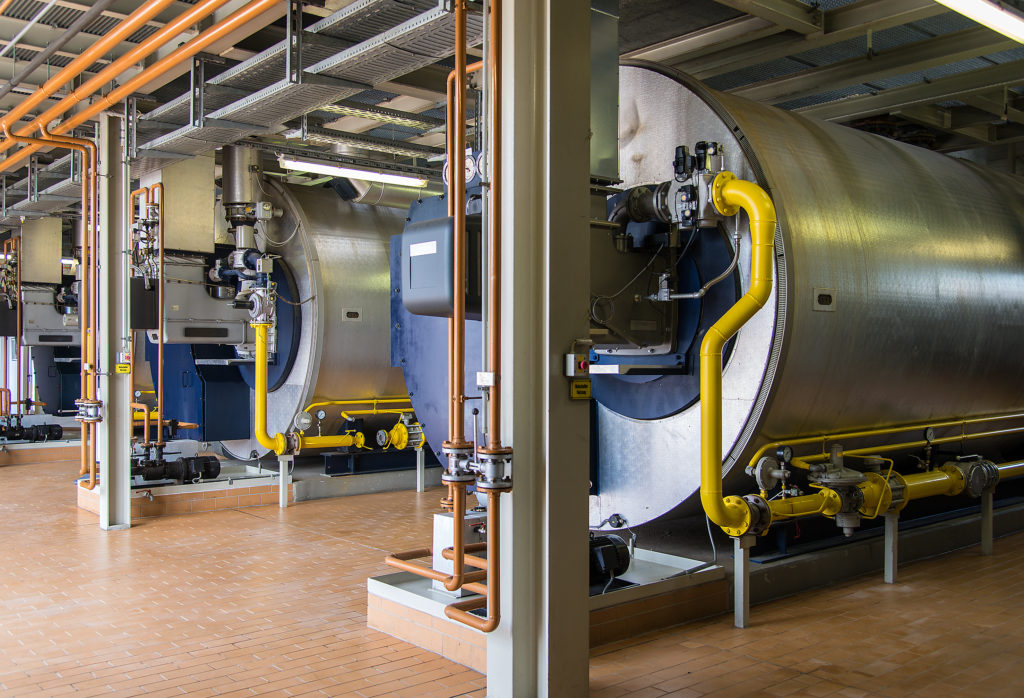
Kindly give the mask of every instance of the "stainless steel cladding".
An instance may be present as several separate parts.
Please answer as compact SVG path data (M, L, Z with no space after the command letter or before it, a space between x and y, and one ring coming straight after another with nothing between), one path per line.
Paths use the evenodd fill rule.
M275 182L265 182L266 194L283 215L258 223L256 241L259 249L281 256L295 277L301 313L301 332L296 360L283 384L268 395L268 433L287 432L296 413L316 400L406 395L401 370L390 367L390 311L389 238L401 231L405 214L402 210L345 202L329 189L281 186ZM252 438L224 444L231 453L242 456L265 451ZM337 433L340 423L335 409L322 425L324 434Z
M244 146L231 145L222 147L222 181L223 201L225 205L252 203L263 200L264 196L258 187L258 182L262 153L257 149Z
M650 66L623 67L620 79L620 158L625 187L657 182L672 178L671 155L674 146L710 139L725 144L728 169L758 182L771 193L778 211L775 296L739 334L724 371L724 448L727 488L750 490L751 480L738 477L755 447L779 438L1012 411L1024 409L1024 363L1019 358L1024 332L1024 179L846 127L818 121L709 90L683 76ZM633 525L661 516L691 498L699 487L699 405L661 420L631 420L599 407L600 493L592 498L592 525L617 512ZM744 219L739 274L745 289L749 270L749 236Z

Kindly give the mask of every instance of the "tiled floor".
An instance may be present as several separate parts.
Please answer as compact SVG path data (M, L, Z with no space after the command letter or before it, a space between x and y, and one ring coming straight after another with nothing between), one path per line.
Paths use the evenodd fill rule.
M752 608L752 627L742 631L732 627L732 615L654 633L595 649L591 661L591 696L602 698L617 696L864 696L979 696L1024 696L1024 533L996 540L994 557L983 557L977 547L901 568L897 585L884 585L879 574Z
M429 538L429 518L439 494L393 493L304 502L283 512L274 506L144 520L130 531L102 533L94 516L77 510L69 482L78 468L71 463L0 467L0 692L4 695L321 695L483 695L482 675L365 627L365 578L388 571L382 562L385 551L422 546ZM900 584L886 587L876 576L754 608L751 629L734 630L729 615L597 648L590 663L593 696L662 695L1024 696L1024 533L997 541L995 557L981 558L976 548L902 568Z
M389 571L382 562L386 551L419 547L429 540L429 514L438 502L438 491L420 495L406 492L306 502L283 511L273 506L143 520L129 531L101 533L95 516L77 510L72 483L78 464L66 463L0 467L0 692L4 695L210 695L353 695L454 696L483 694L484 678L476 672L366 627L366 578Z

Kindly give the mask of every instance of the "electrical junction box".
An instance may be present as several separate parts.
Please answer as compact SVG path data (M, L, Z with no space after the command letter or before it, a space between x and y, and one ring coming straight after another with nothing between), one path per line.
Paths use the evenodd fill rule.
M405 307L411 314L441 317L452 317L454 312L454 217L444 217L409 224L402 235L401 268L402 299ZM467 259L466 316L470 319L480 319L480 216L467 216Z

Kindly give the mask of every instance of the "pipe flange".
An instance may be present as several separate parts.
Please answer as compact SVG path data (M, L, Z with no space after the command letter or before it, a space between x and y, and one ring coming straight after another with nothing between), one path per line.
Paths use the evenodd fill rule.
M101 413L103 402L98 400L85 398L74 400L78 410L74 420L85 423L97 423L102 421L102 417Z
M891 495L891 502L888 511L900 511L906 506L907 501L905 497L906 489L906 482L902 475L893 472L888 479L888 484Z
M762 497L758 495L746 495L742 498L750 510L750 524L747 533L754 535L760 535L770 527L772 520L771 510L766 500Z
M465 442L455 443L445 441L442 445L441 449L443 454L450 457L452 456L461 457L468 459L474 454L474 446L470 443Z
M477 481L477 489L481 491L491 491L506 492L512 490L512 481L510 477L506 477L496 480L491 480L481 479Z
M965 492L972 497L976 498L995 489L999 479L999 471L996 465L990 461L984 460L971 462L964 473L965 487Z

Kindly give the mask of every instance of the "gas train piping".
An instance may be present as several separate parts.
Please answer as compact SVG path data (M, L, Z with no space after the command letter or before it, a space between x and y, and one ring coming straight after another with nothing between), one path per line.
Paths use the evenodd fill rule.
M504 446L501 437L501 313L500 206L501 192L500 105L501 5L499 0L491 0L487 72L489 80L488 113L489 216L487 274L488 302L485 370L481 374L488 398L487 445L472 444L465 438L465 391L467 230L466 222L467 192L459 164L466 149L466 74L486 67L483 62L466 67L466 25L467 3L463 0L455 1L455 66L448 78L446 147L449 165L448 217L443 226L451 225L453 236L453 299L448 322L448 437L441 447L446 461L441 480L448 485L453 518L453 545L441 551L444 558L454 563L451 575L411 561L432 555L428 548L392 554L384 561L389 565L441 583L449 591L465 590L480 595L446 606L446 616L483 632L492 632L500 622L500 494L511 490L512 449ZM486 543L465 544L466 488L474 482L478 491L487 493ZM486 607L485 619L471 612ZM486 550L486 557L474 554Z

